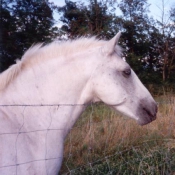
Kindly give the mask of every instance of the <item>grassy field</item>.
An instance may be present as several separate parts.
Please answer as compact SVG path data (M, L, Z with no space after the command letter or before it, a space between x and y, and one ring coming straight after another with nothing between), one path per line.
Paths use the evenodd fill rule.
M148 125L141 127L135 121L115 112L102 104L94 105L89 107L77 122L75 126L69 134L65 143L64 160L60 174L87 175L106 175L108 174L113 175L120 174L133 175L137 174L148 175L175 175L175 109L174 111L175 103L175 99L172 95L164 94L155 98L159 105L159 111L157 120Z

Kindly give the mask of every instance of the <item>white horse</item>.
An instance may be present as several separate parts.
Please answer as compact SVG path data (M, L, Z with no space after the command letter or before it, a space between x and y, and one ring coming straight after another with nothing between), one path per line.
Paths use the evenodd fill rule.
M21 60L0 75L0 175L57 175L61 166L63 155L63 149L64 139L78 118L88 105L92 103L101 101L117 110L134 119L141 125L147 124L156 119L157 105L148 91L143 85L128 64L121 59L121 50L118 45L119 33L109 41L97 40L94 38L81 38L76 40L59 43L54 42L45 46L39 44L32 47L25 53Z

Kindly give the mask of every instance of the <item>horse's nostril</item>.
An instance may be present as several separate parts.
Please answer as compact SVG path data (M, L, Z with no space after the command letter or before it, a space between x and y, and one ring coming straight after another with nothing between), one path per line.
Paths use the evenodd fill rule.
M145 108L142 109L148 114L148 117L149 115L151 119L154 120L156 119L156 113L158 112L152 112Z

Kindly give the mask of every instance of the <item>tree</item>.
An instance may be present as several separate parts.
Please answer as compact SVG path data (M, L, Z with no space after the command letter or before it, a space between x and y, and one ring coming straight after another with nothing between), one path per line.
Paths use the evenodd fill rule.
M24 0L26 1L20 0L16 0L14 5L13 6L13 10L12 14L17 17L16 18L16 23L17 29L16 33L18 36L18 46L22 48L23 51L27 48L33 43L39 42L43 42L49 39L50 39L50 30L53 24L53 19L51 6L50 8L49 5L48 1L38 0Z
M115 33L114 33L113 29L114 23L113 24L115 15L113 13L114 8L113 7L114 4L112 3L113 4L108 3L110 4L105 3L107 2L94 0L89 0L89 4L86 15L87 22L88 26L88 30L91 35L95 35L100 38L104 38L108 39L113 37Z
M13 61L20 58L21 58L22 55L24 51L28 48L34 43L49 41L51 39L52 33L53 20L52 9L52 4L49 3L48 0L10 0L6 1L3 1L2 16L3 20L3 24L2 31L3 35L1 45L2 47L1 64L2 62L1 71L5 69L15 62Z
M0 32L0 52L0 72L7 68L10 65L14 63L14 57L13 52L15 52L16 48L15 44L14 44L16 39L15 38L14 32L16 29L16 27L14 23L15 19L15 17L10 13L10 9L8 6L8 5L10 2L9 0L5 1L3 0L1 5L2 5L1 9L1 13L0 15L1 19Z
M63 32L64 31L67 34L69 38L73 38L76 35L82 35L84 34L85 22L85 13L83 13L84 8L85 7L80 4L78 5L74 2L67 0L65 0L66 5L62 7L58 7L58 12L61 13L62 13L62 15L60 19L61 20L63 24L61 28ZM80 27L81 25L81 29Z
M175 38L173 37L175 29L175 24L174 26L175 20L174 15L175 7L174 9L172 8L168 15L165 12L165 5L164 0L162 0L161 3L162 7L160 7L161 12L160 19L161 20L157 20L155 25L157 29L157 31L151 33L151 41L155 44L152 44L151 51L153 54L152 56L156 62L155 66L159 71L162 75L162 81L165 82L170 80L173 75L174 78L175 62Z
M140 43L144 44L146 41L149 31L149 19L147 14L148 8L147 0L123 0L119 5L119 7L121 10L123 14L122 19L123 17L123 29L125 41L127 42L128 50L129 52L133 54L134 53L138 55L145 53L145 51Z
M67 0L65 1L66 5L58 8L58 12L63 14L62 15L61 19L62 23L63 21L62 30L66 32L69 38L73 38L78 36L87 35L95 35L100 38L110 38L115 34L111 31L112 27L114 15L108 11L108 7L107 4L102 1L93 0L89 0L89 5L85 6L85 5L81 3L77 3Z
M127 61L129 62L131 66L141 78L142 74L143 76L143 72L147 71L153 65L146 65L145 62L141 62L142 59L148 56L150 44L149 37L150 30L152 30L150 24L151 18L150 20L147 14L149 5L146 0L123 0L118 5L122 12L122 15L120 19L120 25L123 31L122 39L123 38L122 44L126 50L125 56Z

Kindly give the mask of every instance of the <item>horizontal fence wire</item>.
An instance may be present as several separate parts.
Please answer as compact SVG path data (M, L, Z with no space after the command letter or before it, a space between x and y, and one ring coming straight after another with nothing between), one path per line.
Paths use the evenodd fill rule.
M43 107L41 106L45 107L60 106L85 106L88 104L1 104L0 106L3 107L11 107L9 106L14 107Z

